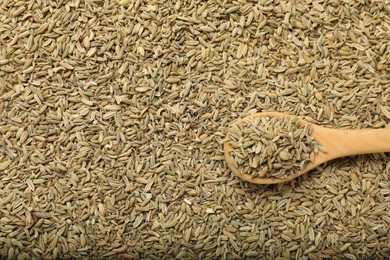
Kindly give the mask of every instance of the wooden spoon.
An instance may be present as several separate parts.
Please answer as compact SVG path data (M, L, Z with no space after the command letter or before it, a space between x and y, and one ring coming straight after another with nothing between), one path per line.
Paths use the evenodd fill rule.
M258 184L273 184L285 182L293 179L309 171L325 162L329 161L336 158L355 155L373 153L390 152L390 128L380 129L346 130L327 128L310 123L302 119L298 119L303 128L306 124L311 124L313 130L311 136L324 147L328 151L324 152L319 151L316 155L313 162L308 163L305 170L297 172L295 175L284 178L263 178L253 177L247 173L241 173L234 165L232 161L231 150L231 146L229 142L229 138L226 138L224 144L224 150L226 162L235 175L246 181ZM297 118L297 116L276 112L263 112L248 116L239 120L234 124L239 124L247 120L264 117Z

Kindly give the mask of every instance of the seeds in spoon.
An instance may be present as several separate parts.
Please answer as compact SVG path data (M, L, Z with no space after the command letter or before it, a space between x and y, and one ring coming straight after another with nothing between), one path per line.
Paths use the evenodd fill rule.
M276 178L286 178L296 174L304 169L308 163L313 161L317 152L326 150L315 139L310 136L312 132L311 125L301 126L298 118L291 119L289 118L263 117L246 121L231 128L229 132L229 137L231 145L231 152L232 158L240 173L245 174L249 174L253 177L267 178L271 177Z

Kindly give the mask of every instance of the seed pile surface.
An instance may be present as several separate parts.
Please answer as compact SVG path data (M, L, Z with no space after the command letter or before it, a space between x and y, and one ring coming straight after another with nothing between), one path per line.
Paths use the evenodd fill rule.
M301 116L311 122L330 127L354 129L390 127L390 10L388 1L284 1L256 0L224 1L100 0L70 1L36 0L22 1L2 0L0 8L0 255L25 259L59 258L154 259L191 258L216 259L269 258L316 259L329 256L339 259L383 259L390 255L389 235L390 223L390 155L380 154L340 159L327 164L308 175L281 185L259 186L243 182L232 174L224 161L223 139L234 120L261 111L279 111Z
M274 177L275 178L284 178L292 176L303 171L309 162L313 162L316 154L321 150L325 152L325 150L315 139L310 136L312 131L310 123L304 127L300 126L299 118L291 119L287 118L265 117L260 118L250 119L236 125L229 131L228 140L231 145L231 155L235 165L237 165L239 172L243 174L249 174L253 177L266 178Z

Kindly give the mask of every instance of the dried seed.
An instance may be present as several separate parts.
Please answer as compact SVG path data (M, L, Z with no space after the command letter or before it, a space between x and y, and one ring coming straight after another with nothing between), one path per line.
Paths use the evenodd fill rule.
M240 173L249 173L254 177L269 177L284 178L299 173L304 167L307 162L314 160L315 151L319 151L319 143L310 137L311 130L310 125L302 129L298 119L280 118L264 117L262 118L255 118L231 129L228 137L234 142L231 142L232 150L232 157L238 166ZM239 137L239 142L234 141L234 136ZM300 151L300 147L305 147L305 149Z
M226 259L254 258L265 259L357 259L387 259L389 222L389 153L375 154L336 159L320 166L304 176L280 185L254 186L230 174L224 159L223 144L227 131L236 119L264 111L277 111L300 116L313 123L338 129L388 128L390 116L389 48L388 39L390 7L383 1L272 1L151 1L131 0L109 1L96 0L86 1L7 1L0 3L0 234L1 254L10 258L85 258L101 255L113 258ZM294 146L280 147L280 142L297 142L311 133L308 126L283 136L276 132L280 125L272 129L253 129L248 134L246 128L231 137L237 152L235 166L249 172L265 165L255 176L264 177L272 170L277 175L290 162L299 169L318 152L327 152L322 146L312 147L304 143L292 152Z

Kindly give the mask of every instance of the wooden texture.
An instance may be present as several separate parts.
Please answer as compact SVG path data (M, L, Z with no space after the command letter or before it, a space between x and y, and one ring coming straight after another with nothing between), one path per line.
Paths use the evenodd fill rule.
M285 182L293 179L305 173L326 162L337 158L362 154L386 152L390 152L390 128L381 129L346 130L325 128L308 122L302 119L300 121L303 127L307 124L311 124L313 131L311 136L317 140L327 151L326 153L322 152L317 153L314 162L308 164L304 171L297 172L296 175L282 179L276 178L257 178L253 177L249 174L244 173L240 173L238 169L232 164L231 147L227 137L224 146L224 151L227 164L234 174L246 181L258 184L273 184ZM234 124L240 124L245 120L263 117L279 117L283 118L287 117L292 118L296 118L296 116L277 112L264 112L260 113L254 114L239 120Z

